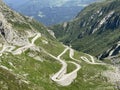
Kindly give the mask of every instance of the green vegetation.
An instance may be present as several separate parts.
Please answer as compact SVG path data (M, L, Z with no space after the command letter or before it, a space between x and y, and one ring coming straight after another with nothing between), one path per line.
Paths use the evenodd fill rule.
M42 51L37 53L37 52L32 51L28 50L26 52L20 55L15 55L17 56L11 55L13 54L3 55L1 58L0 56L1 64L9 68L10 69L12 69L16 76L17 74L21 79L29 82L30 83L26 85L37 90L56 90L56 89L61 90L81 90L81 89L88 90L103 90L101 89L110 90L114 90L112 85L108 83L106 77L103 77L102 74L103 71L108 70L107 66L95 65L90 65L86 63L81 60L79 61L82 62L78 64L80 64L82 68L79 70L77 79L69 86L65 87L60 86L54 83L50 78L50 76L57 72L61 67L61 66L58 61L55 60L47 55L43 52ZM43 60L43 62L38 61L34 59L29 56L30 53L34 53L35 55L40 56ZM74 67L73 64L69 63L68 64L68 70L67 72L73 71L76 68L74 64ZM66 57L62 57L63 59L69 61L68 58L69 60L69 56L65 53ZM11 62L13 65L13 66L10 64ZM9 88L12 90L12 87ZM77 56L79 55L75 55L75 57ZM72 60L70 60L70 61L74 61ZM17 83L16 88L18 84ZM22 88L24 88L23 86ZM18 90L20 90L19 88ZM11 78L10 79L11 81Z
M24 79L28 81L30 81L30 82L34 87L31 88L36 88L36 90L38 90L42 88L44 89L45 88L46 90L50 88L50 90L55 90L54 84L53 83L50 78L50 74L51 76L52 74L57 72L60 69L61 65L53 59L49 57L42 53L40 53L38 54L42 57L44 57L44 62L42 62L35 60L27 55L29 53L25 52L27 53L24 53L21 55L14 56L10 54L6 56L7 55L1 56L4 58L1 58L1 62L2 60L1 64L8 67L8 68L13 70L14 72L15 73L19 75L20 77L24 77L21 79L25 80ZM14 67L9 64L10 61L14 66ZM8 87L11 88L12 88L13 87ZM11 90L13 89L9 89ZM13 90L15 90L14 88Z
M69 86L67 87L60 87L60 90L62 89L63 90L114 90L113 85L109 83L105 83L107 82L107 78L102 76L102 72L109 69L108 68L107 66L97 65L92 65L88 64L80 59L80 56L85 56L90 59L91 58L87 55L83 53L79 52L76 51L74 57L79 60L80 60L80 61L79 65L80 64L82 68L79 70L77 79ZM73 60L71 60L69 56L69 51L67 51L62 57L63 60L71 61L75 61ZM75 65L74 67L72 63L72 65L70 64L68 64L68 72L73 71L71 70L75 69ZM97 60L96 61L97 63Z
M41 24L40 23L40 22L33 20L30 22L29 23L33 28L41 33L43 33L41 34L48 38L54 40L55 40L49 33L47 30L47 28Z
M3 90L24 90L22 89L27 90L32 90L30 85L27 84L23 82L22 81L21 77L17 77L16 75L9 71L5 69L0 67L0 89ZM20 84L20 82L21 82L21 83Z
M26 28L27 30L31 29L29 25L25 23L13 22L12 23L13 27L18 30L24 31Z
M69 73L75 70L76 68L76 67L73 63L67 62L67 66L68 64L67 69L67 73Z
M73 61L81 65L81 69L78 71L77 78L73 81L71 85L64 87L57 84L53 81L51 80L51 76L60 70L62 66L58 60L56 60L49 55L45 53L45 51L57 57L59 55L63 52L65 48L63 44L59 42L54 38L47 32L47 28L38 22L32 19L22 16L19 14L14 12L8 8L0 1L0 6L1 4L2 8L0 7L1 12L2 10L3 15L6 15L4 19L10 23L6 23L12 25L13 34L14 33L16 33L18 37L15 37L12 39L22 37L23 41L26 34L25 30L28 30L34 33L41 33L41 37L40 37L35 41L35 45L31 45L31 48L28 47L27 51L26 51L19 55L14 55L8 52L12 51L12 50L8 51L7 48L8 47L4 47L2 48L6 48L0 57L0 89L3 90L114 90L114 86L110 83L107 81L106 77L102 76L102 73L107 70L109 70L109 66L97 65L92 65L88 64L79 58L81 57L79 56L84 56L89 59L90 59L90 57L84 53L83 53L76 51L75 52L74 58L75 58L81 61L79 62L77 62L69 58L69 50L60 58L66 61L68 65L67 70L68 68L68 73L76 69L75 65L71 63L69 63L69 61ZM11 45L17 47L13 50L22 49L20 48L25 46L18 46L14 45L14 41L12 44L6 44L6 46L7 46ZM73 31L63 37L68 37L71 35L73 35L69 38L73 38L75 41L76 39L72 37L74 37L74 33ZM73 25L75 27L75 23L69 22L71 23L67 25L68 30L72 29L68 27ZM92 37L92 35L89 39L86 37L87 41L89 45L91 43L89 40L90 38L91 41ZM29 41L33 40L31 39L36 39L35 35L34 37L29 38ZM117 37L116 35L109 40L114 39L118 38ZM39 57L41 59L39 60L35 59L35 57ZM68 40L67 40L64 42L72 42ZM116 31L115 31L115 33L120 33ZM65 33L69 31L67 31L66 29ZM100 36L97 40L101 38ZM26 49L28 44L27 45L26 43ZM27 35L26 37L25 39L27 39ZM60 33L63 34L65 34L64 33ZM5 44L4 41L3 44ZM19 54L19 50L18 50L18 52ZM38 50L35 49L40 49Z
M48 52L55 56L58 56L64 49L64 48L63 44L60 43L55 40L52 40L43 36L43 37L40 38L35 41L35 43L37 46L41 46L43 48ZM44 43L43 40L47 42L49 43Z
M76 17L76 18L69 22L68 21L66 27L64 27L64 24L60 24L49 27L49 28L55 32L55 35L59 41L60 41L67 45L72 45L73 48L80 51L87 53L88 53L94 56L98 56L103 53L109 49L120 40L120 36L119 38L120 32L120 28L119 30L120 24L120 1L118 0L108 0L106 1L92 4L81 11ZM104 20L105 16L107 18L108 16L108 19ZM108 15L113 12L113 14L111 14L111 16ZM99 24L102 22L103 22L101 25Z

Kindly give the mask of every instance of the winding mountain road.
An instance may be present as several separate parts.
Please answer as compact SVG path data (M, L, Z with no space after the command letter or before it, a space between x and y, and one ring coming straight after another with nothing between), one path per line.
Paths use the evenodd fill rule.
M82 68L81 67L78 63L75 62L79 62L80 64L80 60L76 59L72 56L74 56L74 50L71 48L67 46L64 46L65 48L63 52L61 53L56 57L53 55L49 53L43 49L44 52L48 55L61 63L62 65L61 69L52 76L51 77L52 80L58 84L62 86L67 86L69 85L76 79L78 71ZM12 46L4 45L2 51L1 49L0 54L1 56L4 51L10 52L14 55L21 54L28 49L36 45L34 44L36 40L40 37L41 37L41 34L40 33L36 33L36 35L31 41L31 43L29 43L26 45L17 49L18 50L14 50L15 48L15 46ZM92 59L90 60L84 56L81 56L81 59L90 64L96 64L103 65L103 63L96 63L93 57L93 56L86 54ZM70 61L68 62L66 59L66 61L60 58L69 50L69 57L74 61ZM74 64L76 67L74 70L69 73L67 73L67 69L68 65L67 63L68 63Z
M0 56L2 56L2 53L6 51L9 52L10 52L14 55L17 55L22 53L28 49L29 48L33 46L35 46L34 43L40 36L41 38L41 34L40 33L36 33L36 35L31 41L31 43L29 43L26 45L21 47L14 51L13 51L16 47L15 46L7 45L8 44L3 45L3 47L1 51L0 52Z
M80 70L81 66L75 62L71 61L68 62L71 63L75 65L76 67L76 69L71 72L67 74L66 71L67 73L67 64L64 60L63 61L60 57L65 54L68 50L70 50L69 55L70 58L75 61L80 62L80 60L76 59L72 56L74 56L74 50L71 48L67 46L64 47L66 47L64 51L59 55L58 56L56 59L59 61L60 61L61 65L62 63L62 68L55 74L50 78L58 84L63 86L67 86L71 84L77 76L77 72ZM82 57L80 58L89 64L100 65L106 65L103 63L96 63L93 56L92 56L88 54L87 54L90 58L92 60L90 60L84 56L80 56Z
M74 50L73 49L69 47L70 53L69 52L69 57L75 61L80 62L80 60L73 58L74 54Z
M34 43L37 39L41 37L41 33L37 33L35 37L31 40L31 44L35 44Z
M92 56L88 54L85 55L88 55L90 58L90 60L84 56L81 56L80 58L87 63L90 64L103 65L107 65L104 63L96 63L93 56Z
M65 61L60 58L60 57L66 53L70 48L68 47L66 47L64 51L59 55L58 54L57 61L58 59L61 64L62 64L62 68L55 74L50 78L58 84L63 86L67 86L71 84L77 76L77 72L80 70L81 66L78 64L74 62L70 61L69 63L71 63L75 65L76 67L76 69L71 72L67 74L67 63ZM71 58L72 59L73 59L72 55Z
M4 45L3 46L3 47L1 51L0 52L0 56L2 56L2 53L6 51L8 52L12 52L13 49L14 51L15 47L14 46Z
M39 33L37 33L35 37L30 41L32 42L28 44L22 47L21 47L11 53L15 55L20 54L24 52L29 48L35 46L34 43L40 36L41 38L41 34Z

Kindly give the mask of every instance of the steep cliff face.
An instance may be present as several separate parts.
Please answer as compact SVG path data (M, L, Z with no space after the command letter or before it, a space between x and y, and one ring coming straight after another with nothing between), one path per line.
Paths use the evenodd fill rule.
M98 56L103 53L109 49L120 40L120 36L119 38L120 33L119 30L120 32L119 26L120 28L120 5L119 7L120 1L118 0L108 0L98 3L91 4L91 5L87 7L79 13L76 17L76 18L71 21L66 23L66 24L67 25L63 24L56 25L51 28L55 33L55 34L58 39L66 44L70 44L77 50L83 51L87 53L89 53L93 55Z
M0 18L1 16L0 21L0 25L1 23L0 28L0 30L2 38L1 37L2 41L3 41L7 43L10 43L16 45L21 46L27 43L28 42L25 37L24 37L21 38L21 37L17 35L17 31L12 28L12 24L8 23L8 22L5 17L4 17L2 13L0 13ZM22 38L24 39L23 41ZM23 36L22 34L21 36ZM19 33L19 32L18 31L18 33Z
M100 58L113 57L115 57L119 56L120 50L120 42L119 42L114 45L109 49L105 52L98 57Z
M51 37L47 31L47 28L41 24L31 18L27 17L28 16L23 16L16 12L14 12L10 9L1 1L0 12L0 30L2 38L3 39L8 43L10 43L14 45L22 46L27 44L30 41L27 39L33 36L34 36L35 33L39 32L45 35L46 36Z

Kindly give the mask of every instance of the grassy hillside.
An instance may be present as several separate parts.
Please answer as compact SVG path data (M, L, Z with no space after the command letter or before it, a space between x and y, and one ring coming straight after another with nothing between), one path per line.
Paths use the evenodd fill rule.
M36 60L35 59L28 56L28 55L30 52L26 51L26 52L20 55L16 55L16 56L10 54L6 55L8 56L4 55L1 57L0 56L1 64L1 65L5 66L13 71L11 72L14 73L14 76L8 77L8 76L12 75L9 73L10 71L5 72L7 70L2 71L2 70L0 71L2 74L0 76L1 76L1 82L3 81L4 83L0 83L1 88L5 88L1 86L5 85L11 90L16 90L15 88L17 88L17 90L21 90L21 89L26 90L33 88L36 90L57 90L55 89L62 90L60 89L65 90L82 90L80 89L89 90L110 90L114 90L114 85L108 82L106 77L102 76L102 72L106 70L108 70L108 66L90 65L81 60L79 61L81 62L80 64L82 67L83 68L79 70L77 79L70 85L66 87L65 87L58 85L50 79L50 77L51 75L59 70L61 66L61 64L52 58L46 55L41 50L41 53L35 53L39 55L43 61L43 62ZM68 68L69 68L68 72L73 70L75 67L75 66L68 64ZM63 58L68 61L69 59L69 57L67 55ZM9 78L6 78L4 79L2 75L3 73L4 75ZM79 58L78 54L77 56L76 54L76 58ZM9 83L11 82L11 79L13 83ZM7 90L6 88L3 90ZM11 64L12 62L13 66ZM30 51L32 52L34 51ZM70 61L72 61L71 59ZM14 79L15 77L15 81ZM20 82L21 80L21 84Z
M49 34L46 27L34 20L27 17L21 15L11 10L3 3L0 1L0 16L1 16L0 20L2 24L0 26L0 80L0 89L3 90L114 90L115 86L114 83L110 82L108 77L103 74L105 72L109 70L112 71L113 70L113 66L107 65L105 65L92 56L73 50L69 47L64 46L63 44L59 42ZM53 76L58 76L54 79L52 79ZM65 84L69 81L68 85ZM55 74L59 72L59 75ZM72 81L70 81L71 79L72 77Z

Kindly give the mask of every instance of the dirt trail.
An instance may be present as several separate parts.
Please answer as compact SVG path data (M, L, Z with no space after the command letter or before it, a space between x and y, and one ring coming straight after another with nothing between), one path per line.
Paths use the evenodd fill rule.
M29 48L35 46L34 43L40 36L41 38L41 34L39 33L37 33L35 37L30 41L32 42L28 44L22 47L21 47L11 53L15 55L20 54L27 50Z
M94 57L88 54L86 54L90 57L90 61L87 57L83 56L81 56L81 59L87 63L90 64L103 65L107 65L104 63L99 63L95 62L95 61Z
M67 46L65 46L65 48L63 52L61 53L56 57L53 55L47 52L43 49L43 50L46 54L60 62L62 65L61 69L50 78L58 84L63 86L67 86L71 84L76 78L77 77L77 73L81 68L81 66L77 63L75 62L79 62L80 64L80 60L76 59L72 56L74 56L74 50L71 48ZM4 45L1 51L0 50L0 54L1 56L3 52L8 51L6 52L10 52L14 55L19 54L21 54L28 49L36 45L34 44L36 40L40 37L41 37L41 34L40 33L36 33L36 35L31 41L31 43L29 43L26 45L19 48L15 50L13 50L17 47L14 46ZM69 63L74 64L76 67L74 70L69 73L67 73L67 68L68 64L67 63L67 59L66 61L61 59L61 58L68 50L69 52L69 57L74 61L69 61ZM104 63L96 63L94 59L91 55L87 55L91 58L91 60L87 60L89 59L83 56L82 55L81 59L90 64L98 64L102 65Z
M0 56L2 56L2 55L5 51L9 52L13 52L11 51L15 49L15 46L3 45L3 47L1 51L0 52Z

